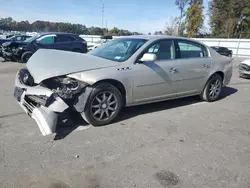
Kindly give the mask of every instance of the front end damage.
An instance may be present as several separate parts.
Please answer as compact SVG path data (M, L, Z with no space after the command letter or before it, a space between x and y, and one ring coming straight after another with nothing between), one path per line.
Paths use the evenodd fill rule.
M26 113L35 120L41 132L44 136L49 135L55 132L57 124L58 116L64 112L67 108L73 109L80 113L84 111L85 105L88 97L93 89L85 83L76 80L72 78L68 78L67 76L63 76L52 78L45 80L38 84L34 83L34 80L27 69L22 69L16 74L14 95L17 100L19 104Z

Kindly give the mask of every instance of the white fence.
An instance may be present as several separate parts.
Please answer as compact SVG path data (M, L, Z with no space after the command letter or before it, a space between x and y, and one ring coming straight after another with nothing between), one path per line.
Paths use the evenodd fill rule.
M221 39L199 38L194 39L204 43L205 44L209 46L221 46L226 47L233 51L233 55L237 57L250 57L250 39Z
M204 43L205 44L209 46L221 46L226 47L233 51L233 56L238 57L250 57L250 39L228 39L210 38L194 38L194 39ZM96 35L80 35L80 37L81 37L87 41L89 43L94 43L100 40L100 36ZM120 36L115 36L112 38L117 38Z

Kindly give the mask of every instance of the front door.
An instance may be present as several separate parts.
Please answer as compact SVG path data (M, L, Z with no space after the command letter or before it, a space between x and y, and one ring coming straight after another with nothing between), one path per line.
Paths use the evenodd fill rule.
M133 70L136 74L133 78L134 82L133 93L133 102L137 103L144 102L148 102L156 100L160 100L162 99L175 97L177 92L177 83L179 80L178 68L179 66L179 61L175 59L175 48L173 40L167 39L169 40L161 40L154 43L149 46L143 53L152 53L156 54L157 58L156 62L151 62L137 63L133 66Z
M178 39L175 44L176 44L177 48L177 56L179 60L180 65L179 72L181 79L179 83L178 84L178 95L190 95L198 93L202 90L205 84L206 78L208 77L210 69L211 69L211 60L209 56L208 58L208 52L205 46L195 42L186 40Z

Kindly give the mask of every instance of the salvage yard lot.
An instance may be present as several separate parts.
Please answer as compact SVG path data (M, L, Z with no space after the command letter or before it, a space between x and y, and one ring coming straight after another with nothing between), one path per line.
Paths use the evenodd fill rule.
M220 187L228 188L233 187L246 188L250 187L250 81L238 77L237 67L241 59L234 59L234 74L230 85L224 89L221 100L213 103L201 102L195 97L129 108L125 109L118 121L110 125L99 127L92 127L81 121L73 125L62 125L54 135L43 137L34 120L28 117L18 105L13 97L14 78L18 69L25 65L10 62L0 63L0 78L1 82L0 101L0 188L22 188L102 188L106 187L119 188L135 187L144 188L179 187L183 188L196 187L209 187L213 188Z

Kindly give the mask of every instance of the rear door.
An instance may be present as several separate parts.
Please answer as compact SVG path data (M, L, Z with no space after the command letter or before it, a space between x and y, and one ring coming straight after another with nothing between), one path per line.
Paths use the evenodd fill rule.
M76 39L73 37L69 35L59 34L56 37L55 41L56 45L56 49L68 51L72 51L80 47L76 46Z
M200 92L203 88L205 84L206 78L208 77L211 67L211 59L208 55L208 51L206 47L196 42L182 39L176 39L177 52L177 56L179 60L180 65L179 72L181 79L178 85L178 95L181 96L196 94Z

